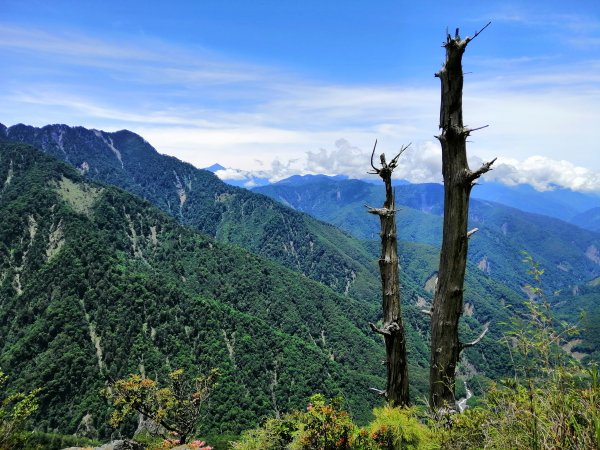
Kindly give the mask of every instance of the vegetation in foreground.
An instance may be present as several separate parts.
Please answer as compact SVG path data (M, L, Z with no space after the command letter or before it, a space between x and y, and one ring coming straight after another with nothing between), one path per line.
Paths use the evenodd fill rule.
M305 412L296 411L281 418L268 418L261 427L245 432L238 441L232 444L233 450L302 450L449 449L535 449L600 449L600 373L596 367L567 366L554 369L531 385L528 381L512 380L492 385L479 406L468 409L463 413L449 413L435 417L426 412L428 408L392 408L388 406L374 409L374 420L364 428L356 426L342 407L339 400L327 401L320 395L313 396Z
M451 449L600 449L600 371L594 366L583 368L576 365L569 365L554 368L531 384L527 380L515 379L492 385L479 406L468 409L462 414L447 414L435 417L428 413L426 407L400 408L383 407L374 409L374 419L364 427L355 425L340 399L327 400L322 394L312 396L306 410L291 412L280 417L266 419L260 427L244 432L240 438L228 446L233 450L300 450ZM97 445L96 442L80 438L37 433L26 433L20 426L11 428L11 435L3 435L2 450L15 448L34 449L59 449L66 445ZM177 437L167 440L146 436L139 440L149 449L166 449L179 446ZM4 400L0 428L6 431L10 426L11 408L7 409ZM211 448L202 441L193 440L188 444L189 448ZM17 414L21 426L30 407ZM23 396L27 405L35 405L35 397Z
M215 385L219 370L213 369L207 376L201 375L191 378L185 374L182 368L169 374L169 386L161 387L156 381L149 378L144 378L136 374L131 374L127 379L117 380L106 389L105 394L115 408L110 420L112 426L119 427L127 417L133 414L141 414L150 419L157 425L156 432L166 439L169 433L177 438L177 443L186 444L190 436L195 434L205 404Z
M449 410L439 410L433 413L413 408L374 408L375 419L367 426L360 428L353 423L338 401L327 403L322 396L314 396L306 412L296 412L279 419L268 419L261 427L244 433L239 441L233 444L234 450L283 449L340 450L403 449L545 449L600 449L600 370L593 364L584 367L566 355L560 345L578 330L564 323L556 323L541 285L544 270L527 253L524 260L529 266L528 273L535 283L526 287L533 297L525 303L527 314L515 317L504 339L512 358L514 374L511 378L489 385L478 405L459 414Z

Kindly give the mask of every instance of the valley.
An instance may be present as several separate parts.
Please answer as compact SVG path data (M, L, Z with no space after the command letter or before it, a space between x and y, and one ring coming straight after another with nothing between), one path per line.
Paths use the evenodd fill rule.
M322 176L296 177L250 191L226 185L214 175L156 151L141 137L126 131L111 133L57 125L35 128L21 125L2 129L0 164L2 227L0 261L0 364L12 380L11 389L25 390L44 385L35 422L42 429L74 433L85 420L91 424L83 435L94 438L109 436L108 407L99 393L108 381L134 372L162 377L171 369L204 370L217 367L225 374L211 402L203 430L235 435L258 424L256 418L302 407L311 394L342 395L358 423L370 420L372 407L382 402L368 390L383 385L382 342L366 325L379 319L379 298L377 220L365 212L364 204L377 205L382 201L382 187L357 180L337 180ZM458 373L477 396L488 382L510 374L511 363L502 340L512 316L523 314L529 281L521 252L525 250L545 268L544 287L562 320L576 324L580 308L589 312L580 337L568 349L586 362L599 358L596 337L598 294L594 281L600 276L599 235L554 218L528 213L486 200L472 200L470 223L479 229L471 241L461 333L465 340L475 339L484 327L490 330L482 342L464 353ZM396 187L403 312L407 328L412 397L416 402L427 393L429 323L427 314L435 287L441 226L441 186L404 184ZM127 422L121 432L132 433L136 424Z

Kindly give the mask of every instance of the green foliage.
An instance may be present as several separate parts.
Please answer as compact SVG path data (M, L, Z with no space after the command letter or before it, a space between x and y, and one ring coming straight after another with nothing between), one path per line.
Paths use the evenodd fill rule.
M261 427L244 432L240 439L231 445L234 450L284 449L309 450L443 449L447 450L482 449L591 449L600 449L600 381L598 368L593 367L585 369L575 368L561 372L557 378L547 380L535 388L537 434L531 428L530 393L527 386L510 381L503 385L491 384L481 405L465 411L431 419L426 424L417 414L416 409L375 408L373 421L362 429L356 426L337 400L329 402L321 395L313 396L307 410L294 412L279 419L269 418Z
M28 393L18 392L10 394L6 392L7 376L0 370L0 391L2 391L0 398L0 450L8 450L23 446L27 439L28 435L24 431L25 424L28 418L35 412L38 407L38 401L37 396L41 389L35 389Z
M434 437L430 430L416 418L414 410L386 407L374 409L375 420L363 429L354 424L339 398L329 401L321 394L312 395L306 411L296 411L280 419L270 418L261 427L244 432L239 441L233 443L232 448L236 450L257 450L261 449L274 450L282 449L299 450L374 450L381 449L396 450L407 449L421 450L438 448Z
M374 319L375 306L340 295L321 284L238 247L221 244L186 227L141 200L118 189L87 184L73 169L23 144L6 143L0 144L0 180L12 169L13 178L0 194L0 362L11 378L11 389L24 392L43 385L34 419L39 431L80 432L91 438L106 438L114 432L108 425L109 408L100 394L107 378L120 379L131 373L146 373L152 379L165 380L173 368L219 367L223 374L200 430L205 437L214 432L239 434L276 410L283 412L300 407L316 389L329 396L344 395L357 420L366 423L377 400L366 388L382 384L382 347L365 325ZM68 178L68 188L99 193L84 211L63 198L60 181ZM127 419L118 432L131 436L136 424ZM79 427L85 417L90 417L91 427Z
M168 386L160 387L157 381L134 374L130 374L128 378L115 381L105 390L105 394L115 407L110 420L112 426L117 427L129 416L135 412L153 420L157 424L175 435L181 443L186 443L188 438L196 431L202 410L217 381L218 370L214 369L207 375L196 376L190 379L182 368L168 374Z
M446 422L435 422L434 426L441 437L443 448L453 449L466 448L483 448L502 449L509 448L548 449L600 449L600 436L598 432L600 388L597 366L582 367L575 360L568 358L560 346L564 338L575 331L572 326L556 323L542 287L542 276L545 272L530 255L525 254L524 262L529 266L528 272L534 283L526 288L531 298L526 303L526 313L521 317L515 317L511 324L512 330L507 333L505 342L513 357L514 377L506 380L501 385L493 384L486 394L483 404L462 414L448 417Z
M300 425L298 419L298 414L289 414L280 419L272 418L267 419L261 427L245 431L242 435L239 440L231 443L232 450L275 450L286 449L293 441L298 431Z
M341 399L336 399L329 401L321 394L316 394L311 397L306 411L296 411L279 419L270 418L259 428L247 431L242 435L240 440L231 444L234 450L285 449L304 450L326 450L364 448L352 446L353 440L358 430L347 412L341 406Z
M503 385L494 385L486 394L485 400L482 406L468 409L462 414L455 414L441 422L432 422L432 428L440 439L442 448L447 449L522 449L600 449L600 437L598 425L600 421L600 410L599 406L600 392L596 368L563 370L555 372L553 378L545 378L531 388L527 384L515 383L512 379Z
M101 445L99 441L72 435L63 435L55 433L44 433L35 431L28 434L27 440L23 445L22 450L61 450L70 447L89 447L87 448L97 447Z
M387 406L374 409L374 420L368 425L368 430L373 440L377 443L380 448L386 448L392 450L422 450L438 448L436 441L432 432L422 423L417 419L414 408L394 408Z
M337 398L328 403L323 395L317 394L311 397L306 413L299 415L299 431L290 447L291 449L300 450L304 449L325 450L333 450L337 449L344 450L351 448L351 440L356 428L349 415L341 406L341 399Z

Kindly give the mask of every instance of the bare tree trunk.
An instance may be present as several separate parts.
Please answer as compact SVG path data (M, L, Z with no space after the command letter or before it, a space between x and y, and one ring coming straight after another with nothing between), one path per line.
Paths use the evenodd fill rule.
M405 406L409 404L408 368L406 355L405 334L401 315L399 281L399 263L397 251L397 243L394 196L391 181L391 176L399 156L408 147L403 147L399 154L387 165L384 153L380 156L381 168L376 168L373 164L374 147L371 159L371 165L376 173L383 179L386 191L386 199L382 208L369 208L369 212L379 216L381 224L381 256L379 260L379 265L382 283L383 309L383 328L377 328L374 324L370 324L371 329L384 336L386 351L387 379L386 391L380 393L384 394L389 404L393 406Z
M438 136L442 149L442 170L444 181L444 209L443 236L437 286L432 309L431 322L430 406L435 409L455 406L455 370L462 349L473 344L461 344L458 335L458 325L463 306L463 291L469 234L467 230L469 199L472 187L476 179L489 170L493 161L485 164L476 171L471 171L467 162L466 139L473 130L463 127L462 106L463 74L462 69L462 56L471 38L460 39L457 28L454 39L448 33L445 45L446 59L444 66L436 75L441 81L441 93L440 126L442 133ZM472 37L477 37L481 30Z

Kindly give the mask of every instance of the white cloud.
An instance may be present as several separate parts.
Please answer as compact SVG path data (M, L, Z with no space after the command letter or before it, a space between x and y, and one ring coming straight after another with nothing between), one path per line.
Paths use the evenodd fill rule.
M371 170L370 163L371 151L355 146L345 139L338 139L331 150L322 148L317 151L308 151L301 158L297 158L284 162L274 158L269 167L250 171L229 169L215 173L222 179L233 179L237 180L255 177L266 178L273 182L298 174L320 174L333 175L342 174L350 177L363 179L368 177L367 172ZM395 178L405 179L415 183L430 182L441 182L441 151L438 144L434 142L425 142L408 148L401 156L398 161L398 165L394 173ZM378 164L380 154L385 153L388 161L398 153L399 147L386 152L380 145L376 151L375 164Z
M132 40L128 39L112 39L93 37L81 33L65 31L51 31L8 25L0 23L0 48L31 53L36 58L51 57L51 63L61 62L72 65L97 67L113 71L113 75L127 73L136 81L165 84L170 82L181 83L188 85L214 83L220 84L236 82L253 81L269 76L270 69L260 66L232 61L206 49L196 47L194 53L169 44L161 40L149 38Z
M485 180L500 182L510 186L521 184L529 184L539 191L553 190L557 187L567 188L575 191L590 192L600 192L600 172L581 167L564 160L554 160L543 156L535 155L522 160L500 157L492 167L491 171L484 175ZM354 178L366 178L370 165L370 151L353 145L345 139L338 139L332 150L307 151L303 158L291 160L284 163L276 159L271 164L271 168L254 171L228 170L216 172L220 178L241 180L256 177L266 178L273 182L298 174L320 174L333 175L342 174ZM408 180L413 183L442 182L441 165L441 148L437 142L427 141L410 147L398 158L398 165L394 173L395 178ZM485 160L475 155L469 158L469 163L472 170L478 169ZM396 151L386 151L380 147L376 151L375 164L379 162L379 153L384 152L389 160L396 155Z
M242 180L246 179L250 175L249 172L238 170L231 168L224 168L226 169L219 170L215 172L216 176L223 180Z
M529 157L522 161L512 159L500 158L494 166L494 170L485 175L485 179L498 181L508 185L529 184L539 191L552 190L558 186L576 191L589 192L600 192L600 172L577 166L567 160L554 160L538 155Z

